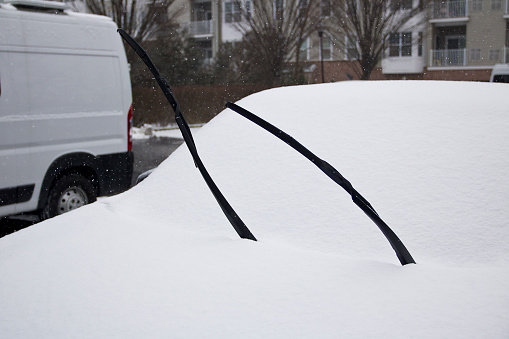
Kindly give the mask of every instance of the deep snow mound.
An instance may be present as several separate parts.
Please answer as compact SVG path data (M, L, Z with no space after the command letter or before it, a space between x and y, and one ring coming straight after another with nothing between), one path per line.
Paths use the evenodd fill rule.
M352 82L279 88L258 93L243 99L238 104L282 129L339 170L374 207L383 219L399 236L417 261L468 265L506 263L509 243L508 210L509 178L505 173L509 163L509 141L506 136L509 125L506 102L507 86L503 84L419 81L382 81L378 82ZM207 168L223 193L256 237L262 241L279 241L316 250L393 262L398 262L391 248L376 226L352 203L348 194L302 156L275 137L230 110L225 110L194 135L198 150ZM126 195L137 200L136 208L151 212L155 224L170 222L172 226L200 232L236 236L194 166L186 148L182 147L163 163L150 180Z

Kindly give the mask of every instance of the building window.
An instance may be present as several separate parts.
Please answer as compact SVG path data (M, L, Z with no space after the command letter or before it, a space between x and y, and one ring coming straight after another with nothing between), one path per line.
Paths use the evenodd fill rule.
M394 33L390 35L389 40L389 57L409 56L413 55L412 54L412 32L404 32L402 33Z
M400 56L400 34L398 33L394 33L390 35L389 40L389 56L391 57Z
M492 61L496 62L500 61L500 50L496 49L492 50L489 50L489 60Z
M304 19L307 14L308 4L308 0L299 0L298 3L299 13L299 17Z
M225 7L224 5L225 11L225 22L228 23L240 22L242 17L241 12L240 4L241 3L228 1L229 2L225 2Z
M471 49L470 52L470 61L473 62L477 62L481 61L481 49L477 48L475 49Z
M491 0L491 10L500 10L502 6L501 5L501 0Z
M322 56L323 60L332 60L332 40L330 36L325 35L323 36L322 45Z
M401 47L402 45L401 51L401 55L404 56L411 56L412 54L412 34L411 32L401 33Z
M421 57L423 56L423 44L424 46L423 32L418 32L418 56Z
M357 59L357 44L354 40L346 38L346 49L345 53L347 61L348 60L353 60Z
M247 0L245 3L246 9L246 14L245 12L246 18L247 21L251 20L251 1Z
M212 48L209 48L204 51L204 55L206 60L211 60L213 57L213 53Z
M472 11L474 12L478 12L482 11L483 7L483 0L472 0Z
M308 42L306 38L302 44L299 50L299 60L302 61L307 61L308 59Z
M284 0L275 0L274 5L275 20L282 21L284 13Z
M321 11L320 9L321 17L330 17L332 11L331 0L322 0L320 1L320 5Z
M405 10L408 9L412 9L413 5L413 1L411 0L402 0L401 3L401 9Z
M412 9L413 4L413 0L391 0L391 10L395 11L400 10L405 10Z

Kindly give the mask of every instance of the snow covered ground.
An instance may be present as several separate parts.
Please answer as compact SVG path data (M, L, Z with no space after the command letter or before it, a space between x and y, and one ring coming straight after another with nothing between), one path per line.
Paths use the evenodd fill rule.
M251 95L237 103L282 129L339 170L372 205L404 243L418 264L401 266L388 242L375 225L353 204L348 194L292 148L230 110L224 111L194 134L201 158L222 192L259 241L240 240L204 183L185 146L179 148L145 181L123 194L106 199L0 239L0 332L4 338L271 338L507 338L509 334L509 154L509 110L506 97L509 87L503 84L448 82L353 82L280 88Z
M141 127L132 127L132 135L133 139L146 139L152 137L179 138L182 139L182 135L177 125L170 125L162 127L149 124L146 124ZM193 125L190 126L193 132L203 126L201 125Z

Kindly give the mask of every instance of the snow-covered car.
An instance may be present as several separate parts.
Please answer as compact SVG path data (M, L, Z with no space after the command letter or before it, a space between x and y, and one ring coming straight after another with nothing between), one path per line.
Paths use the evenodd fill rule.
M299 153L228 108L194 134L197 149L212 178L258 241L240 239L222 212L197 169L187 147L180 147L147 178L127 192L83 207L0 239L0 333L7 337L59 337L312 338L505 337L509 331L509 179L506 173L509 166L509 119L504 86L490 83L415 81L350 82L280 88L261 92L242 99L238 104L279 127L336 168L370 203L407 246L417 263L401 266L386 238L353 202L350 196Z

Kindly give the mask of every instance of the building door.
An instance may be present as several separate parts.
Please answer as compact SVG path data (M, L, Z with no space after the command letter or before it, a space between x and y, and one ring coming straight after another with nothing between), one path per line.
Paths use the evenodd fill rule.
M446 36L446 60L448 65L460 66L464 64L465 58L465 54L466 40L465 36Z
M203 11L197 12L197 21L211 21L212 19L212 14L211 10L205 10L207 11Z

